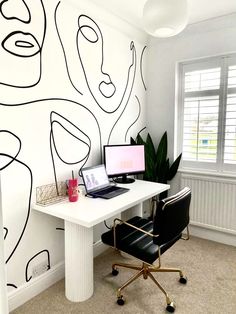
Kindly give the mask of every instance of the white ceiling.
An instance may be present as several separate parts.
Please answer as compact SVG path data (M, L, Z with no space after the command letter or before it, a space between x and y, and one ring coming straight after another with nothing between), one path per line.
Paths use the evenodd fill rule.
M188 0L189 6L189 24L190 24L220 16L227 15L232 13L236 13L236 0ZM126 20L130 23L138 27L138 28L142 28L142 10L144 5L147 0L90 0L92 1Z

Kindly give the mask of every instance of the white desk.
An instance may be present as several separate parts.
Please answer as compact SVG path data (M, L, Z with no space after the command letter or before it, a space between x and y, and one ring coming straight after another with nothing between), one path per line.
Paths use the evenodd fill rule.
M65 274L66 296L70 301L77 302L84 301L91 297L93 293L93 226L107 219L119 214L127 209L132 208L132 216L136 214L142 215L142 202L164 191L169 189L169 185L137 180L133 183L122 186L129 187L130 191L114 198L107 200L96 198L90 198L80 195L78 202L73 203L69 202L52 205L44 207L37 205L32 206L36 210L65 220Z

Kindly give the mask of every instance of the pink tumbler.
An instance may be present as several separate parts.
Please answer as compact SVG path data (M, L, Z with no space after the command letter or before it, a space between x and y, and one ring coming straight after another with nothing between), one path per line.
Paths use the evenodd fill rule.
M78 179L69 179L68 186L68 191L69 201L72 202L76 202L78 199Z

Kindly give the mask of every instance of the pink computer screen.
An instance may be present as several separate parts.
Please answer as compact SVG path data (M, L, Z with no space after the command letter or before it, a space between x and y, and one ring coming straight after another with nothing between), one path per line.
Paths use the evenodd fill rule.
M144 145L108 145L104 147L104 157L105 161L106 169L108 176L116 175L129 174L134 174L141 173L145 171L145 162Z

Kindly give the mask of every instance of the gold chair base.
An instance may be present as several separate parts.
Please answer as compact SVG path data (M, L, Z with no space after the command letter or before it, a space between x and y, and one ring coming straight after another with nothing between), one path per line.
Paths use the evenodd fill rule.
M112 266L112 271L114 275L118 274L117 267L121 267L136 270L138 270L138 272L122 285L117 291L117 296L118 300L123 298L122 297L121 291L141 276L146 280L149 276L152 280L164 294L166 298L167 307L168 306L173 306L174 308L174 303L172 302L164 288L161 285L154 277L151 272L178 272L180 276L180 278L184 278L183 274L181 270L176 268L162 268L147 264L143 262L142 266L137 266L132 264L120 263L114 263Z

